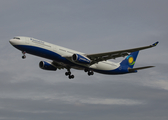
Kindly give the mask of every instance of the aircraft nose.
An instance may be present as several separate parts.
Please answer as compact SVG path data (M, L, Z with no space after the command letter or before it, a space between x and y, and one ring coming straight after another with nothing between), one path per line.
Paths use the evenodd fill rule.
M14 39L10 39L9 41L12 46L14 43Z

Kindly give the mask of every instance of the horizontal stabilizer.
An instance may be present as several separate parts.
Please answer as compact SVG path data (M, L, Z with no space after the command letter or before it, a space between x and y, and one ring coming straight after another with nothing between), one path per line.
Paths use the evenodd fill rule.
M128 70L129 72L133 72L137 70L145 69L153 67L156 67L154 66L145 66L145 67L133 68L129 68Z

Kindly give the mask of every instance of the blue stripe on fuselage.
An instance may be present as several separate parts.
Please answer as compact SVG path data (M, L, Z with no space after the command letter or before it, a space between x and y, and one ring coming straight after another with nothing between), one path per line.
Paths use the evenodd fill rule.
M74 65L72 64L77 65L69 61L65 58L58 54L52 51L42 48L33 46L23 45L16 45L13 47L15 47L20 50L23 51L25 51L27 53L38 56L52 60L65 63L66 64L71 64Z
M25 45L15 45L14 47L22 51L25 51L27 53L41 57L49 59L55 61L59 62L63 62L65 64L72 66L76 66L84 69L86 67L79 65L78 65L70 61L58 54L52 51L42 48L33 46ZM122 74L131 73L129 72L128 71L128 67L124 66L120 66L119 68L112 70L104 70L90 69L92 70L99 73L106 74Z

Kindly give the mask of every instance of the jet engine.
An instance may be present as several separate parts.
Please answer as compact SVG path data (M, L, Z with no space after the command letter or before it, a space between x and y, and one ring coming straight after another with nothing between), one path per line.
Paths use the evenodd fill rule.
M85 56L78 54L73 54L72 56L72 60L78 63L85 64L90 64L91 62L91 60Z
M39 67L44 70L48 70L55 71L58 69L50 62L42 61L39 63Z

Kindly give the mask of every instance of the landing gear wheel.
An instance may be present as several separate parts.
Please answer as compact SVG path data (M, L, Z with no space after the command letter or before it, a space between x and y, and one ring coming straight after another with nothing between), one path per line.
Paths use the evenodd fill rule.
M91 72L91 75L94 75L94 72Z
M86 72L90 71L88 69L84 69L85 73Z
M91 74L91 72L88 72L89 77Z
M74 75L69 75L69 79L73 79L74 77Z
M23 54L22 59L25 59L27 57L24 55Z
M94 72L92 71L90 72L88 72L89 77L90 75L94 75Z
M70 77L71 73L72 72L66 72L65 75L68 76L69 75Z

